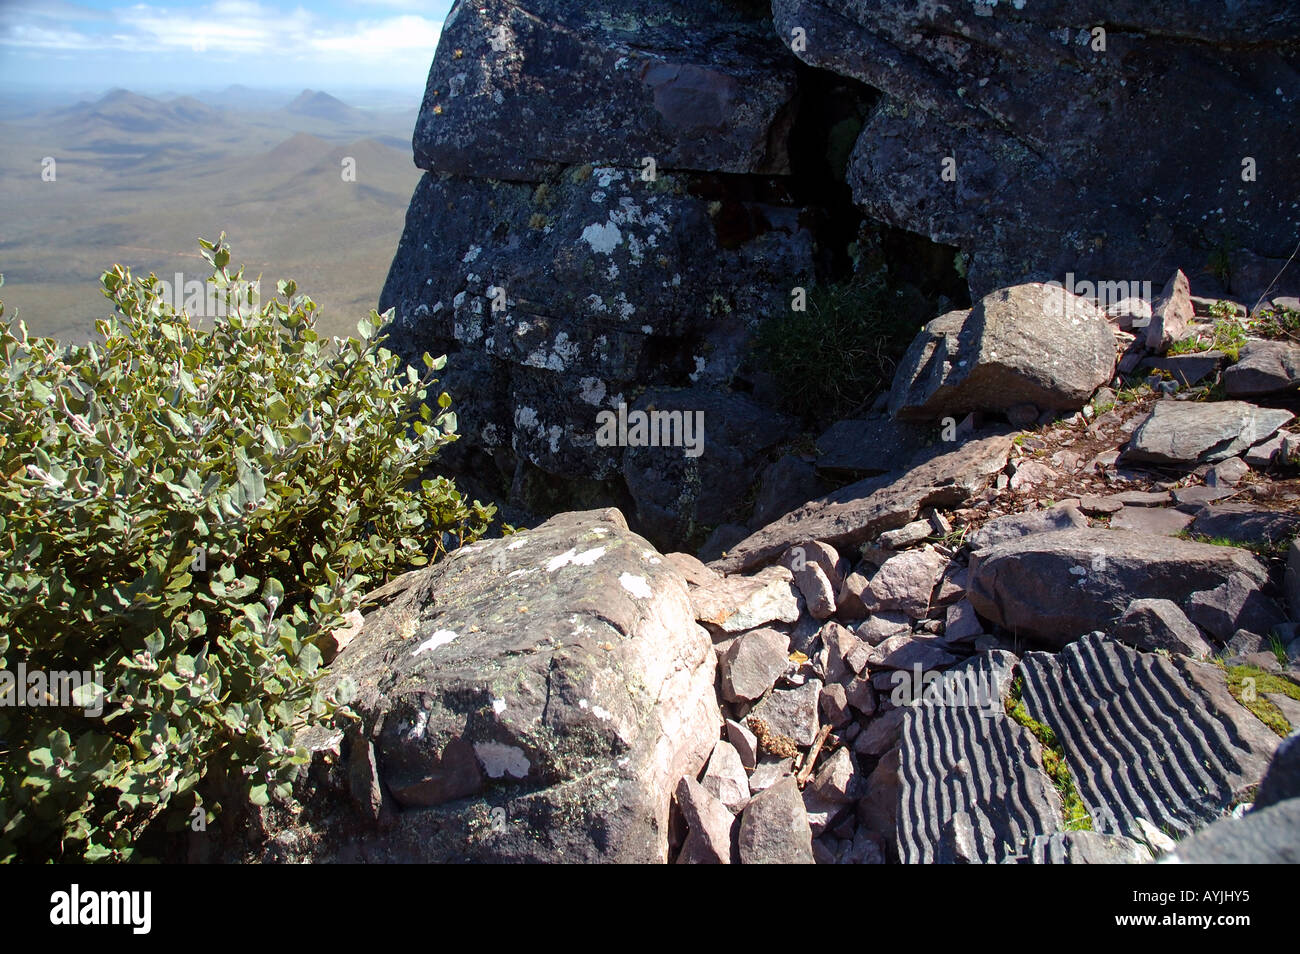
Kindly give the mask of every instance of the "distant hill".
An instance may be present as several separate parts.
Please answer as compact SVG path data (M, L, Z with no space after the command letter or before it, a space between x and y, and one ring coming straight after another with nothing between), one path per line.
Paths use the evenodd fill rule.
M158 133L190 133L207 124L219 124L222 120L222 113L191 97L181 97L165 103L124 89L114 89L95 102L81 102L66 108L52 111L51 116L64 126L81 128L84 133L115 131L131 134Z
M340 100L322 91L305 90L286 107L284 111L297 115L343 124L359 124L365 121L365 113L346 104Z

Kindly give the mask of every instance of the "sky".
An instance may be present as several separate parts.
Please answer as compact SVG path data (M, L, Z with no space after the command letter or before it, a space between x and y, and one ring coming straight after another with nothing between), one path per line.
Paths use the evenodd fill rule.
M118 2L114 0L0 0L0 88L36 87L46 90L94 91L122 87L145 93L221 89L232 84L271 89L369 89L412 90L418 102L451 0L326 0L322 2L279 3L272 0L209 0L205 2Z

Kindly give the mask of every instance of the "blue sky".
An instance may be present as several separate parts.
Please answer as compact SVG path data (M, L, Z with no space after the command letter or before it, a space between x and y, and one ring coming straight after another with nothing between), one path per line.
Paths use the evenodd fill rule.
M451 0L350 0L346 2L279 3L274 0L239 0L115 2L111 0L0 0L0 86L12 88L23 86L90 91L121 87L147 92L219 89L236 82L245 86L292 89L410 89L418 101Z

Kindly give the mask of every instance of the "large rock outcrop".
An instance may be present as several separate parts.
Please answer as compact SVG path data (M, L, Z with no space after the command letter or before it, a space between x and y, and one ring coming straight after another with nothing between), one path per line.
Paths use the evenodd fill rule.
M416 164L427 171L412 199L404 233L379 303L395 310L389 346L414 363L422 352L450 355L442 383L455 397L462 439L443 462L476 490L539 515L596 503L618 503L656 543L679 542L700 528L749 518L737 510L790 426L784 417L734 388L758 320L789 303L791 288L813 279L814 238L799 206L779 179L790 172L788 146L798 62L773 34L765 14L724 0L693 3L622 0L611 9L567 0L490 0L457 5L444 27L414 137ZM615 442L598 436L603 413L622 414L663 406L666 401L703 416L704 450L644 443L621 431ZM740 493L700 495L700 465L726 471Z
M1031 2L915 2L911 0L773 0L776 31L785 39L805 31L796 53L810 64L857 78L886 94L862 130L849 167L855 198L870 216L972 252L969 276L974 294L1029 278L1064 280L1070 271L1094 281L1163 282L1176 268L1203 265L1216 252L1236 289L1256 294L1275 276L1295 245L1295 182L1300 180L1300 155L1293 149L1300 92L1300 10L1289 0L1248 0L1232 4L1138 0L1035 0ZM948 157L956 176L943 178Z
M619 511L562 514L532 531L460 549L436 566L408 574L374 595L390 601L367 616L363 630L332 665L330 679L351 682L361 723L349 736L325 789L348 791L358 808L350 814L334 805L309 839L284 831L268 848L269 857L369 861L666 861L670 799L681 778L694 777L715 745L722 724L714 692L716 658L707 634L695 621L684 580L645 540L629 532Z

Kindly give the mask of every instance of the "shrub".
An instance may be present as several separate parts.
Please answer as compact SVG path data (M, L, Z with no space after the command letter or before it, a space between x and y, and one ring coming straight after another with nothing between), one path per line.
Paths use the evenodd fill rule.
M90 671L107 691L103 708L0 707L0 860L126 860L146 855L166 832L213 816L222 806L289 794L289 781L308 755L293 743L298 729L348 713L316 685L323 649L366 589L397 569L424 562L482 533L493 509L464 501L447 479L420 479L439 448L454 439L455 420L444 392L433 412L422 401L441 363L426 356L423 376L381 346L375 312L358 326L362 339L323 341L314 330L316 306L290 282L278 283L278 295L257 306L239 271L232 274L223 238L201 245L226 314L203 331L162 300L160 283L116 266L101 277L103 291L120 315L96 323L102 342L64 347L0 316L0 421L0 670Z
M762 367L774 377L789 410L808 419L831 421L855 412L879 387L889 385L897 362L923 322L910 320L914 305L890 288L882 271L842 283L810 287L805 311L788 310L765 320L759 328L754 345Z

